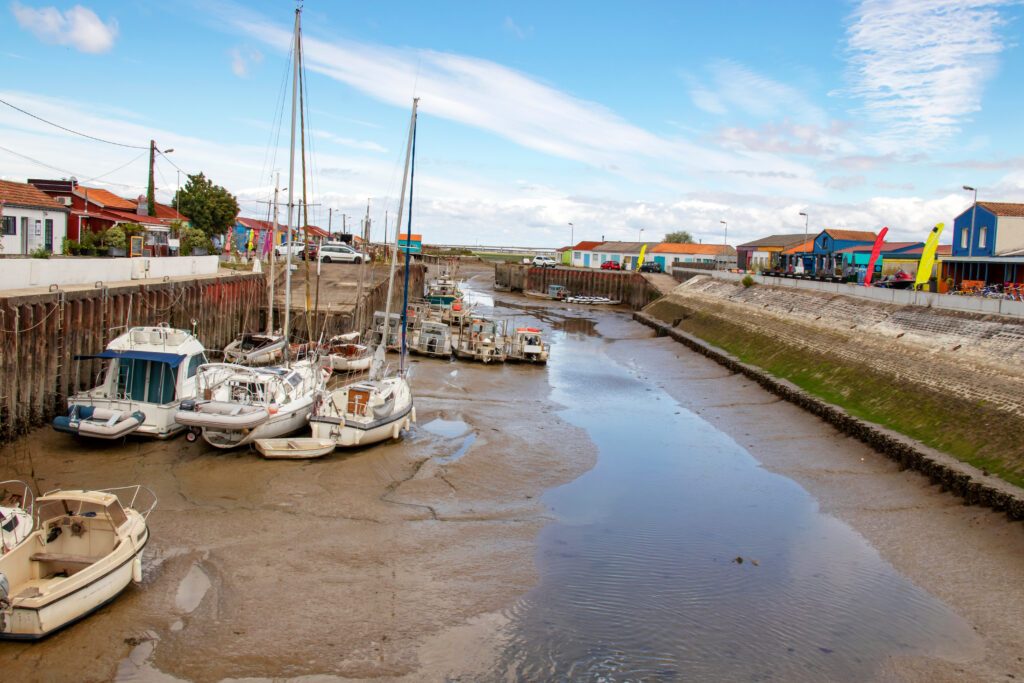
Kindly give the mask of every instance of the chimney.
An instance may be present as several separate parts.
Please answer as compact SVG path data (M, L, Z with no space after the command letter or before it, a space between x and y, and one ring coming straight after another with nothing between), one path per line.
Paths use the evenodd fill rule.
M147 197L144 195L139 195L137 199L137 207L136 211L137 215L148 215L148 210Z

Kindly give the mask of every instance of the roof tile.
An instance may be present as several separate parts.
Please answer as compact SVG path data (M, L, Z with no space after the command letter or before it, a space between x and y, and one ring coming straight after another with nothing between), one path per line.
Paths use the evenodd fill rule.
M0 201L7 204L36 208L43 208L49 210L56 210L67 211L67 208L60 204L43 192L31 184L0 180Z

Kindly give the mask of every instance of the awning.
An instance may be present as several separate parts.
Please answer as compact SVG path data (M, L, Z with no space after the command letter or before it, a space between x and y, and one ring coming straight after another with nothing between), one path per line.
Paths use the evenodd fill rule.
M130 350L122 351L108 349L99 354L75 356L75 360L102 359L115 359L124 358L134 360L140 360L166 363L172 368L177 368L186 357L185 355L181 355L169 353Z

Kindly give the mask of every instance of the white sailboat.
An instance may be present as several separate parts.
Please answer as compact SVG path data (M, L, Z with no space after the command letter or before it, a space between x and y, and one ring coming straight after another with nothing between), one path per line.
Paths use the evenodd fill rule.
M103 352L94 355L78 356L76 360L108 360L101 383L92 389L70 396L68 414L56 417L52 423L53 428L59 431L97 439L117 439L132 433L159 438L168 438L181 432L183 427L174 420L181 401L196 398L196 374L199 367L207 362L203 345L189 332L162 324L158 326L134 327L111 341Z
M407 315L402 315L400 366L397 372L389 377L385 367L385 353L388 340L383 338L376 348L368 380L342 387L331 392L325 392L310 422L314 439L332 439L338 447L362 446L400 437L402 430L407 430L415 420L415 410L405 362ZM406 189L413 157L418 102L415 98L413 103L399 211L389 281L387 300L382 322L390 320L394 278L396 267ZM402 310L408 311L408 279L407 277ZM410 214L412 202L410 182ZM406 270L409 257L406 251Z

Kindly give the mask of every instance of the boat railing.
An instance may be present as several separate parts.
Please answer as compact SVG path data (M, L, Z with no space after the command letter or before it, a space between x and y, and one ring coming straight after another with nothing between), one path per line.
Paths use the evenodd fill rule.
M100 489L101 492L115 494L123 508L136 510L146 520L156 507L158 502L157 497L153 491L147 487L140 484L126 486Z
M0 482L0 505L20 508L32 515L34 507L35 495L29 484L20 480L6 480Z

